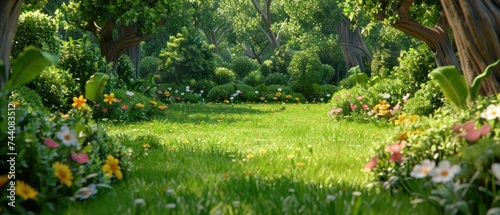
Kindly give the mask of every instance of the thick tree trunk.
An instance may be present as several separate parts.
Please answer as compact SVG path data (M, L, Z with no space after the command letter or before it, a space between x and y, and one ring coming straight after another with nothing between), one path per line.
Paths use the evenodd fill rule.
M1 67L0 74L0 87L3 87L6 83L9 77L10 60L10 56L12 48L19 16L23 0L1 0L0 3L0 59L3 63L3 67Z
M102 57L103 55L107 62L113 62L113 69L116 70L119 57L126 51L131 48L140 44L149 34L144 36L139 36L134 26L123 26L119 28L119 38L115 40L112 35L113 30L115 26L113 21L109 19L109 22L102 29L99 33L101 35L100 38L99 43Z
M140 43L137 45L132 47L126 51L126 53L130 58L132 61L134 65L135 71L135 77L137 80L138 76L139 64L140 64L141 56L140 47L141 47Z
M452 65L459 67L459 64L447 33L448 25L447 17L443 14L441 14L437 23L434 28L429 27L421 24L412 19L409 14L410 7L412 6L414 0L403 0L399 5L398 12L399 20L391 24L391 26L401 31L426 43L434 52L437 66ZM378 20L383 20L387 17L383 14L375 14L375 18Z
M500 59L500 2L497 0L441 0L446 15L450 23L457 46L462 70L468 83L471 84L477 75L483 72L488 65ZM485 95L495 95L500 93L500 66L492 69L492 75L483 81L480 90L480 94Z
M351 68L359 65L361 70L364 71L364 65L362 59L362 53L364 53L369 63L373 60L373 57L368 50L361 35L359 28L352 30L351 28L351 24L348 19L343 16L339 26L340 44L342 48L342 52L344 57L345 65L347 70Z

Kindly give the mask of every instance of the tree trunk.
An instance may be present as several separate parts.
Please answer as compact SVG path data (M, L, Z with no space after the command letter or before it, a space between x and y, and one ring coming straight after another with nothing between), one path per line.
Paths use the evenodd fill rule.
M391 26L401 31L426 43L434 53L437 66L452 65L459 67L459 64L447 33L448 25L447 17L442 12L436 25L432 28L421 24L412 19L409 14L409 10L413 3L413 0L403 0L399 5L398 12L399 18L396 22L391 24ZM374 17L378 20L383 20L387 17L383 14L375 14Z
M473 82L474 78L483 72L488 65L500 59L500 2L497 0L441 0L447 19L452 21L450 23L457 45L462 71L469 85ZM492 69L492 75L483 81L479 91L481 95L495 95L500 93L500 67L498 66Z
M140 47L141 47L140 43L137 45L132 47L126 51L126 53L130 58L132 61L134 65L135 71L135 79L139 78L138 77L139 63L140 65L141 56Z
M115 40L112 35L114 24L112 20L108 20L110 21L104 26L100 32L100 38L99 42L101 53L105 58L108 63L113 62L113 69L116 70L119 57L126 51L131 48L135 46L140 45L141 41L151 34L148 34L143 36L139 36L134 26L123 26L119 28L119 38Z
M10 56L12 48L19 16L23 0L2 0L0 3L0 60L4 63L0 74L0 88L5 85L9 77L10 60Z
M345 64L347 71L351 68L359 65L361 70L365 72L362 58L362 52L366 55L367 60L371 63L373 59L364 42L358 27L354 30L351 29L351 23L343 15L339 26L340 44L342 48L342 52L344 57Z

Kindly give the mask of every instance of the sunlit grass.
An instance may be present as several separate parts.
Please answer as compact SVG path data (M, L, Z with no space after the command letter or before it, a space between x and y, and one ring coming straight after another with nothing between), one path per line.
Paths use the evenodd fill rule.
M109 133L116 135L134 150L134 170L125 176L124 180L114 185L112 192L101 189L96 198L76 203L62 214L316 214L391 213L406 214L411 207L407 199L399 200L391 197L388 193L366 188L370 175L360 171L373 153L372 149L390 133L388 128L378 127L374 125L334 121L327 117L328 106L321 104L299 105L241 105L172 105L163 118L149 122L117 123L109 126ZM144 143L150 145L149 149L143 148Z

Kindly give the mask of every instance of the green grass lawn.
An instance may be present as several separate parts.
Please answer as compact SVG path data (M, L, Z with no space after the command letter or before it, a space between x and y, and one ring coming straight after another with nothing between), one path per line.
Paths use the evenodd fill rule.
M159 119L146 122L109 124L108 130L111 134L116 135L133 149L135 169L124 176L124 180L113 185L113 190L100 189L96 198L78 202L63 210L60 214L387 214L420 213L420 208L412 208L406 196L391 197L387 192L365 188L370 181L370 174L360 171L373 153L373 148L390 134L390 128L369 123L363 124L329 119L327 112L330 106L323 104L294 105L262 104L249 104L233 105L172 105L167 113ZM149 149L143 148L144 143L150 145Z

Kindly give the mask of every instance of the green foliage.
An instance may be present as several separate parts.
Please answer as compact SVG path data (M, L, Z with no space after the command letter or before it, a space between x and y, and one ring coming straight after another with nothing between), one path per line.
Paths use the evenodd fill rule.
M213 56L214 62L214 64L215 68L220 67L231 68L231 63L224 60L221 55L214 54Z
M438 85L434 82L430 80L426 83L421 85L421 89L417 91L413 97L409 99L404 109L410 114L422 115L423 116L432 114L436 110L444 105L443 101L444 97Z
M162 50L160 54L160 64L159 69L165 73L166 79L168 81L174 81L178 83L188 83L192 79L211 78L214 74L214 69L213 54L209 49L209 45L205 40L202 33L195 29L183 27L181 33L179 33L175 36L171 36L169 42L167 42L166 49Z
M398 79L402 81L406 86L404 90L408 93L414 94L420 87L421 84L427 82L429 79L428 75L436 66L432 51L424 44L420 44L417 48L411 48L407 51L403 51L401 56L398 59L400 66L393 68L395 69L390 76L391 79Z
M256 70L251 72L244 78L243 78L242 82L245 84L252 86L256 86L263 82L263 76L262 76L260 71Z
M210 90L216 85L213 81L206 79L200 79L202 80L198 80L193 88L195 91L196 92L202 96L203 96L207 95Z
M324 66L319 59L317 55L311 52L301 51L296 52L288 68L288 73L290 74L290 78L289 82L293 87L295 91L303 94L307 98L314 97L318 94L318 90L312 86L315 84L317 85L322 82Z
M20 103L21 106L25 107L28 111L32 112L36 110L44 110L45 108L43 104L42 99L38 94L36 91L32 90L25 86L21 86L14 89L13 94L12 100Z
M236 91L237 90L236 85L232 84L226 84L222 85L219 85L212 88L209 92L207 97L209 100L210 101L218 102L222 102L225 100L229 100L229 99L233 93L234 94Z
M33 11L42 10L44 7L48 2L48 0L24 0L22 6L22 11Z
M272 69L272 73L279 73L288 74L288 69L294 55L294 51L283 46L281 46L279 50L275 50L274 54L271 59L273 64Z
M12 87L20 86L27 83L31 81L37 77L42 73L42 69L49 64L57 64L58 59L57 56L41 51L37 47L29 46L13 61L12 66L12 73L10 77L5 86L6 90L8 90Z
M128 55L121 55L118 61L116 74L117 72L119 79L124 80L126 81L124 82L128 82L129 79L134 79L135 77L135 67L132 61Z
M84 91L80 91L78 84L74 81L72 76L68 70L61 69L54 66L49 66L44 69L41 75L27 85L31 89L32 89L38 93L42 99L44 106L54 111L59 111L64 112L68 111L71 107L72 102L72 98L76 96L83 95Z
M367 75L360 70L359 66L354 67L350 68L347 74L348 74L348 79L351 83L351 86L355 86L355 85L359 84L363 85L368 83L369 81L369 79Z
M158 68L160 63L160 59L154 56L149 56L142 58L140 63L139 66L139 73L141 78L144 78L150 74L155 74L158 72Z
M16 186L21 181L37 191L36 200L26 198L16 198L16 207L2 208L3 212L9 214L39 214L42 210L53 214L57 207L66 206L69 198L84 199L81 194L92 185L97 191L87 194L105 193L100 190L111 188L110 183L118 181L116 175L108 176L102 170L108 155L120 160L118 164L123 177L127 178L132 167L130 151L117 140L108 135L104 125L92 123L86 111L71 111L68 118L51 115L39 110L29 111L21 106L16 111L16 122L17 130L12 137L16 139L16 169L15 174ZM66 184L59 178L64 176L54 174L56 162L66 166L71 173L71 179L66 173ZM0 168L7 171L11 165L5 159L0 162ZM85 154L88 160L76 159L72 153ZM0 152L5 154L10 151L5 143L0 147ZM7 135L0 135L0 141L5 142L9 140ZM7 204L7 198L1 198L2 206Z
M58 24L57 20L49 16L38 11L27 11L29 12L24 12L20 15L13 46L11 54L14 58L20 54L26 46L34 46L44 51L52 53L58 53L60 45L60 40L57 35L58 29Z
M96 102L97 102L97 100L102 94L109 78L109 75L102 73L94 73L96 74L92 75L86 83L85 90L85 97L91 101Z
M111 66L107 64L105 60L101 55L98 48L87 39L85 38L74 40L70 38L69 41L64 41L61 51L61 60L60 64L61 68L65 70L69 70L75 80L80 87L80 92L84 92L86 90L84 88L86 83L92 75L98 72L108 74L113 74ZM113 75L109 78L115 80L109 80L112 85L116 80L116 75Z
M442 92L446 99L456 106L460 108L466 108L466 101L469 96L469 92L467 84L464 76L459 73L458 69L454 66L444 66L434 69L429 75L440 87Z
M266 76L270 75L273 71L272 72L273 62L270 60L265 60L262 64L261 66L260 64L260 69L261 75L265 77Z
M373 54L373 59L371 65L372 76L380 76L383 78L387 77L387 74L391 71L393 67L398 65L397 59L395 56L391 55L390 51L387 49L382 49L377 51L377 52Z
M484 72L476 77L470 87L470 93L472 102L473 101L475 100L478 94L479 90L479 88L483 79L488 77L488 76L492 74L490 72L492 68L499 65L500 63L500 59L486 67Z
M221 67L217 68L216 67L215 74L213 80L217 85L221 85L230 83L234 83L236 77L235 73L231 70L227 68Z
M236 78L237 80L241 80L251 72L254 71L259 70L260 66L259 65L256 61L244 56L236 56L238 57L233 57L232 60L230 69L235 72Z
M257 95L254 91L254 87L251 86L246 84L236 84L236 87L239 92L236 96L235 99L237 101L244 102L257 101L258 99L258 93Z
M269 85L276 84L280 85L284 85L288 84L289 78L290 77L286 74L282 73L272 73L264 77L264 81L263 79L264 84Z

